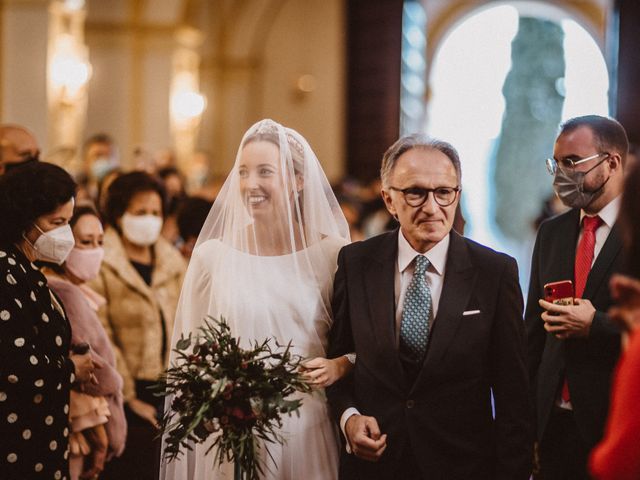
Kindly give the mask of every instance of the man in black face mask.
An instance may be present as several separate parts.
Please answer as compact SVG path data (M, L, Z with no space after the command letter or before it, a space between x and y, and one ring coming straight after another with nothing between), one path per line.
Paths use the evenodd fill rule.
M525 318L528 340L528 363L535 407L540 470L545 480L566 479L588 479L586 465L589 451L602 437L608 406L611 372L618 358L620 340L618 328L610 321L607 312L612 303L608 286L610 275L621 268L621 240L615 224L623 185L623 170L628 150L628 140L623 127L614 119L593 115L573 118L562 125L554 147L554 157L547 160L547 167L554 178L554 191L571 210L542 223L538 232L532 260L531 275ZM573 304L565 305L544 301L551 291L545 288L545 284L567 280L573 283Z
M38 161L40 150L36 139L32 132L24 127L14 124L5 124L0 126L0 176L11 169L30 161Z

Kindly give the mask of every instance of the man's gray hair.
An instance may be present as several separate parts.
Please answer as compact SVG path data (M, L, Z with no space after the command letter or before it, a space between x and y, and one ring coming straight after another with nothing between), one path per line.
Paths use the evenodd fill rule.
M423 134L410 134L402 137L393 144L385 153L383 157L380 173L383 187L388 189L389 185L389 178L397 160L401 155L412 149L433 150L440 151L449 158L455 168L458 184L461 184L461 164L457 150L449 143L438 139L431 138Z

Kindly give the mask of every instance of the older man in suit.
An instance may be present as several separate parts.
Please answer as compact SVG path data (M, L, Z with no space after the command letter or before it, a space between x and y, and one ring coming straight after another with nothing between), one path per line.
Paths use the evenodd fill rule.
M593 115L570 119L562 127L554 147L554 158L547 160L547 167L554 176L554 187L558 196L572 210L541 223L533 253L530 284L525 318L528 340L528 360L537 416L536 421L541 470L544 480L568 479L587 479L586 466L588 452L601 439L608 408L611 374L619 354L619 332L606 313L612 303L608 285L610 276L621 268L621 241L616 225L624 176L623 170L628 148L628 141L623 127L614 119ZM575 301L573 305L558 305L545 301L544 284L567 280L573 281Z
M334 286L333 310L335 319L330 338L329 357L356 352L355 367L349 375L328 389L329 400L346 439L348 454L343 457L342 477L368 479L528 479L532 441L522 314L522 298L515 260L458 235L451 229L460 193L461 168L458 154L450 144L417 135L400 138L385 154L381 171L383 199L390 213L398 219L401 228L341 249Z

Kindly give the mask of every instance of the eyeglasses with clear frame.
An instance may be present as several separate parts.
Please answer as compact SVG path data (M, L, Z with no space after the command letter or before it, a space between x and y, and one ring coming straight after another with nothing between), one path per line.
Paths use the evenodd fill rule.
M450 205L455 201L457 194L460 190L460 186L452 187L438 187L434 189L430 189L419 187L412 187L401 189L391 186L390 189L402 193L407 204L412 207L421 207L426 201L431 191L435 201L440 207L446 207Z
M566 173L571 172L575 169L575 166L600 157L604 156L604 159L610 155L608 152L600 152L591 156L583 158L579 158L575 160L568 158L563 159L558 162L555 158L547 158L545 163L548 171L551 175L555 175L558 169Z

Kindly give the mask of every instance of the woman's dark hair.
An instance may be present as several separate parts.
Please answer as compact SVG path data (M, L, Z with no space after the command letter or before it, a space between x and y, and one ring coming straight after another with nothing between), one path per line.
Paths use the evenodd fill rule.
M176 214L179 205L186 197L184 186L185 181L183 175L176 167L170 166L158 170L157 174L159 179L161 179L165 188L167 200L165 211L165 216L170 216ZM169 192L167 191L166 184L167 179L172 176L176 176L180 179L181 191L174 196L170 196Z
M117 223L127 209L133 197L139 193L148 192L155 192L161 197L162 210L164 216L166 198L164 188L161 182L157 180L152 176L144 172L137 171L121 175L112 182L108 189L105 210L105 222L121 233Z
M213 203L203 198L197 197L186 197L180 204L177 209L177 224L180 236L184 241L193 236L197 238L204 223L210 211Z
M175 167L171 166L166 166L168 167L161 168L157 173L159 177L163 180L170 176L175 175L182 177L182 175L179 170Z
M635 161L626 175L619 216L619 223L621 230L627 265L628 273L637 278L640 278L640 162Z
M24 232L28 230L37 218L53 212L75 196L77 185L71 176L62 168L50 163L42 162L31 162L0 177L0 246L7 247L20 241Z
M97 195L96 200L96 204L100 214L104 216L105 213L102 211L103 207L106 203L106 199L108 191L105 187L106 186L108 187L113 180L124 173L118 168L114 168L104 175L98 182ZM106 182L111 182L107 185L105 185Z
M74 210L73 215L69 222L72 229L78 221L81 216L88 215L92 215L98 218L102 224L102 220L98 212L94 206L90 204L85 203L81 204L75 206Z

